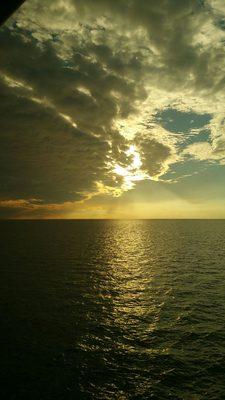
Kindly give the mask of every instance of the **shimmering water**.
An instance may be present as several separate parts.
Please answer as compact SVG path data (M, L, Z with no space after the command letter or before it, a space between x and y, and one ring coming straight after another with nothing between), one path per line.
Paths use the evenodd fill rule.
M0 223L1 266L0 270L1 352L1 398L5 400L98 399L174 399L225 399L225 221L139 221L5 221Z

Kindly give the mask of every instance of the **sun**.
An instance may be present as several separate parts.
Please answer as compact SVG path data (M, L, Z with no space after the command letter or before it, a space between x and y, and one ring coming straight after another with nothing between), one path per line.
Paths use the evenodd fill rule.
M132 189L137 181L140 181L145 179L149 179L149 178L148 174L144 171L142 169L142 164L141 157L135 145L132 144L126 152L127 155L132 157L132 161L131 164L126 167L122 167L121 165L117 164L114 166L113 171L116 175L123 177L123 183L121 188L124 192L125 191Z

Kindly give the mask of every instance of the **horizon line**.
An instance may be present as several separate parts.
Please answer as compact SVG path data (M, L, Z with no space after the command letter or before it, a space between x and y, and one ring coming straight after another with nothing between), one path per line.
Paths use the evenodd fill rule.
M225 216L224 218L217 218L213 217L215 218L0 218L0 222L5 221L133 221L137 220L144 221L171 221L175 220L179 221L197 220L201 221L225 220Z

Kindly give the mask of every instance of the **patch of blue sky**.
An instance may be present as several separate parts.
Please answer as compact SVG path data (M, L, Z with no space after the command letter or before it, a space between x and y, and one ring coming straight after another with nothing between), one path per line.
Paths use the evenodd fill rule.
M205 142L207 142L211 144L212 141L211 136L211 131L208 129L202 129L204 130L200 130L197 134L195 133L191 133L190 135L186 135L183 137L183 141L180 143L180 147L183 148L194 143Z
M208 163L202 161L190 159L189 157L186 157L183 162L176 163L171 166L170 170L164 174L161 178L161 180L166 181L170 181L175 182L181 179L183 179L187 177L195 175L197 172L198 174L202 171L207 167Z
M169 131L173 133L189 133L194 130L198 130L202 128L207 126L210 122L213 117L209 114L199 114L191 112L184 112L176 110L177 109L168 108L159 112L155 116L155 121L164 128Z
M225 166L214 163L199 162L198 172L194 174L189 174L183 179L179 179L172 184L170 184L170 190L177 194L178 196L182 197L189 198L193 201L198 198L204 200L207 198L207 200L212 199L216 200L217 199L224 199L225 193L224 177L225 171Z

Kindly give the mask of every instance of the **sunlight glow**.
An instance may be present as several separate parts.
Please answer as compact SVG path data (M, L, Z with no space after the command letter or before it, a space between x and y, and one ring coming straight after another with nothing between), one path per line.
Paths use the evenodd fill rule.
M73 121L71 117L62 113L59 113L60 117L61 117L68 122L69 122L69 123L72 127L77 128L77 124Z
M126 153L128 156L132 156L132 162L129 166L125 167L120 166L122 165L116 164L114 167L113 171L115 174L123 177L123 183L121 187L122 190L125 191L132 189L134 186L136 181L140 181L145 179L149 179L149 176L141 169L142 163L140 155L137 150L135 145L131 145L127 151Z
M9 76L5 74L0 73L0 76L9 87L16 88L22 88L29 91L33 91L33 88L26 83L23 82L19 80Z

